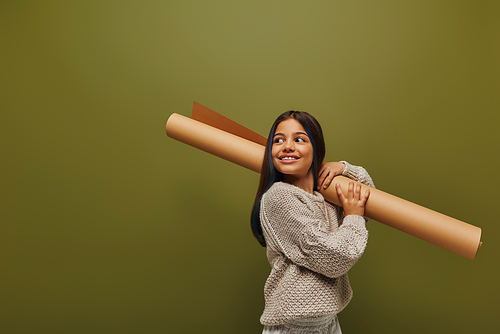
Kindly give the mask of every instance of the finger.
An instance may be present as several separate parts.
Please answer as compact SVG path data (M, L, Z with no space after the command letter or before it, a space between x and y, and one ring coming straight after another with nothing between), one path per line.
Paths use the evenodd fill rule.
M322 175L328 168L328 166L327 165L323 163L320 167L318 175Z
M365 193L362 199L363 206L366 203L370 195L370 189L366 189Z
M320 189L323 184L325 180L325 175L321 176L319 176L318 179L317 189Z
M327 189L329 187L333 180L335 176L336 175L332 175L331 171L329 169L325 174L323 186L324 189Z
M323 164L318 175L318 182L317 189L320 189L323 184L325 181L329 173L324 165ZM326 187L325 188L326 190Z
M339 183L336 183L336 186L337 194L339 198L343 205L344 202L345 204L346 199L344 195L341 187Z
M326 178L325 176L325 180L323 186L324 189L327 189L330 185L333 180L333 178L330 178L329 174Z
M359 183L357 183L355 187L354 195L354 199L359 201L361 196L361 184Z
M352 199L354 195L354 182L352 181L349 182L347 198L350 199Z

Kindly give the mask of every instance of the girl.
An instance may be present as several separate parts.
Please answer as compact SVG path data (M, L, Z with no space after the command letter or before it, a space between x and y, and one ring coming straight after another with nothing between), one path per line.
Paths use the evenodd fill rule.
M326 202L318 191L321 184L326 189L335 176L341 174L373 187L372 179L363 168L353 166L346 162L322 163L325 153L325 146L321 127L314 117L305 112L289 111L279 116L273 124L267 141L259 185L252 213L252 232L262 246L267 246L267 256L271 266L271 272L265 284L265 309L260 320L264 327L263 334L300 333L342 333L336 316L349 302L352 297L352 292L347 275L348 271L362 255L366 246L368 233L365 227L364 207L369 195L369 190L361 195L361 185L350 182L346 197L337 183L336 188L342 207Z

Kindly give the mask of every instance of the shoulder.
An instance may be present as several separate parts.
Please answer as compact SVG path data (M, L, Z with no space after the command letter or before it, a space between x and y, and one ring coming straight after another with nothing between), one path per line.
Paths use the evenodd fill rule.
M261 201L261 206L264 210L275 207L279 206L285 203L294 202L297 195L293 188L291 188L288 184L281 182L275 182L263 195Z
M281 196L283 195L292 194L296 192L294 188L297 188L285 182L275 182L264 194L264 196L269 197Z
M305 192L301 189L293 185L283 182L276 182L264 193L262 199L264 202L268 202L283 201L303 198Z

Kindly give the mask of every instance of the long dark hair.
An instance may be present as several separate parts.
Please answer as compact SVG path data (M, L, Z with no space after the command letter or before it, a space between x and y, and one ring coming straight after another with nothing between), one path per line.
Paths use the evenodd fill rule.
M272 152L273 138L278 124L287 119L295 119L302 125L308 136L312 144L313 150L313 156L312 169L314 181L314 190L317 186L318 172L319 168L323 161L325 154L325 146L322 129L320 125L314 117L306 112L300 111L295 111L291 110L283 113L276 119L272 126L267 139L261 172L259 184L251 215L251 228L254 236L262 246L266 245L261 226L260 217L260 204L262 196L274 183L285 180L283 174L276 170L272 162Z

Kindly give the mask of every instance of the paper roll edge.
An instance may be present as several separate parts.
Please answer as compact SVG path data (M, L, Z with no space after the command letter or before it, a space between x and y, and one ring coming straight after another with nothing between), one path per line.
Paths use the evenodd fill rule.
M482 231L483 230L479 228L480 232L479 230L479 239L477 248L475 252L471 258L469 259L474 260L477 254L483 243L480 239L481 239Z
M168 137L173 138L171 134L172 134L171 131L172 127L171 125L173 121L174 123L176 116L182 116L176 113L172 113L169 117L166 122L165 128L166 134ZM169 124L170 122L170 126Z

